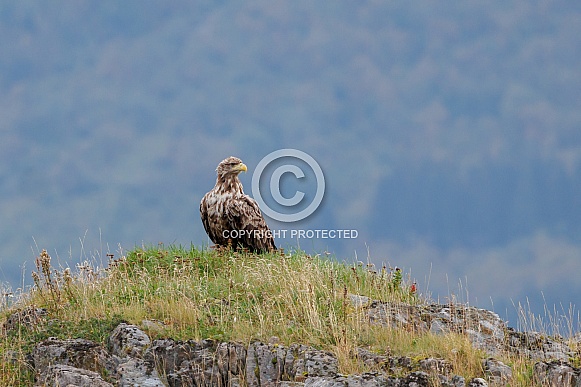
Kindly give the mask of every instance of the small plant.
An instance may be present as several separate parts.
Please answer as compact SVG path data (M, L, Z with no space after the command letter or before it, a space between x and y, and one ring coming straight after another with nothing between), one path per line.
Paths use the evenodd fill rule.
M391 280L391 289L394 291L398 291L401 289L403 277L402 272L400 268L396 267Z
M54 308L58 308L61 303L61 293L57 279L57 273L52 271L51 262L51 258L45 249L43 249L40 254L35 260L35 264L37 271L32 272L32 277L38 293L43 300L46 306L51 306Z

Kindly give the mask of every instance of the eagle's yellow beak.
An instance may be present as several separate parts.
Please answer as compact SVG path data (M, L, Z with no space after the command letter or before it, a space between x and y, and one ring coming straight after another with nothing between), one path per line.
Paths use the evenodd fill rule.
M244 163L240 163L234 167L234 170L236 171L243 172L241 171L247 172L247 167Z

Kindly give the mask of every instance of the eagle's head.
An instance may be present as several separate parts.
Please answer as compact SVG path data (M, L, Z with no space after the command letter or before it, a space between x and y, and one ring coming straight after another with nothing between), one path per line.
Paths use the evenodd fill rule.
M219 178L226 179L227 177L236 176L242 171L247 172L247 167L239 158L231 156L220 162L216 170Z

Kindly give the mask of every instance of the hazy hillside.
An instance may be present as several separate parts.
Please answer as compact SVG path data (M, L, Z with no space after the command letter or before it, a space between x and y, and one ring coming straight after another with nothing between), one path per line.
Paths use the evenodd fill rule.
M4 226L0 234L0 280L19 283L22 262L31 262L41 248L48 248L54 257L73 262L144 242L208 243L196 212L200 197L213 186L216 163L234 153L252 167L272 150L294 147L313 155L323 168L328 184L323 207L300 228L358 229L358 239L300 241L302 248L321 252L327 249L342 258L367 260L368 249L374 262L410 267L423 288L446 297L460 277L478 302L488 303L491 296L502 314L512 301L530 298L542 312L541 290L549 302L574 302L581 299L581 279L570 274L580 269L581 243L581 130L581 83L580 60L581 6L567 2L409 3L329 3L260 1L249 3L195 4L188 2L93 1L19 2L0 4L0 41L4 51L0 59L0 210ZM250 173L242 178L249 192Z

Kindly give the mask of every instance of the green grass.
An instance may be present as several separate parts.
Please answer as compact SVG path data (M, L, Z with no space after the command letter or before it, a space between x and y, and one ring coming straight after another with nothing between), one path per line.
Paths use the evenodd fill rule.
M4 335L0 342L0 385L30 385L34 374L25 358L36 342L52 336L63 338L85 338L104 343L113 328L123 320L143 327L152 338L171 337L177 339L207 339L248 342L254 339L265 341L276 335L283 344L301 343L334 352L339 360L340 371L347 374L367 371L367 367L353 358L353 351L358 347L364 347L376 352L419 359L427 357L440 357L450 360L454 373L470 378L482 376L481 361L486 355L472 348L466 336L455 334L440 336L366 324L362 310L349 301L349 293L366 296L372 299L407 304L427 302L410 291L409 286L401 271L362 265L349 265L299 252L258 255L227 250L219 251L159 245L146 248L137 248L116 260L111 259L108 268L100 271L84 264L75 274L68 269L56 270L51 266L50 257L44 251L37 260L34 277L35 286L23 296L17 307L22 308L28 305L46 308L49 315L35 328L22 328ZM530 363L512 359L516 366L515 385L530 385ZM148 328L143 325L144 320L160 321L157 328ZM4 320L16 307L0 314L0 321Z

